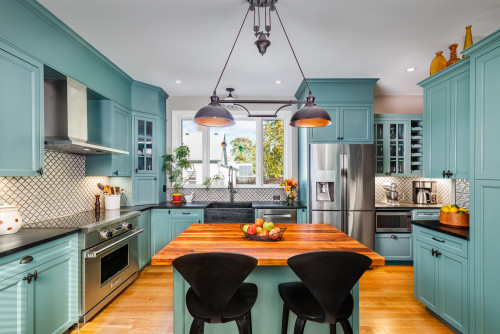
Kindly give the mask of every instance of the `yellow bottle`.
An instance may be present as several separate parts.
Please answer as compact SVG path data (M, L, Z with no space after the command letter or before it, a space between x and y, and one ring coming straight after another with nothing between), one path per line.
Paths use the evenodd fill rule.
M466 48L470 47L473 43L472 35L471 30L471 25L470 25L465 28L466 30L465 38L464 43L463 49L465 50ZM462 59L466 57L465 55L462 55Z

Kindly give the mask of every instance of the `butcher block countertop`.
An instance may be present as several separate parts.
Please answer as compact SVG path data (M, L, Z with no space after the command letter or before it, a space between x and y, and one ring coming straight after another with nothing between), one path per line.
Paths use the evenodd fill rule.
M198 252L229 252L245 254L258 258L258 266L286 266L288 257L307 252L324 250L347 251L363 254L372 259L372 266L382 266L386 263L383 257L356 241L329 224L281 224L277 227L286 227L287 229L284 234L284 240L278 241L256 241L243 238L243 233L240 229L238 224L193 224L152 258L151 265L171 265L174 259L186 254Z

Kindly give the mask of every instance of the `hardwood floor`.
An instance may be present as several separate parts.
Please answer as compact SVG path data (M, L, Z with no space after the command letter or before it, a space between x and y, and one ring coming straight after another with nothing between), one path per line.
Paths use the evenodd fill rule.
M454 333L450 329L429 313L422 304L415 300L413 296L413 266L386 266L367 271L360 282L360 334L367 334L411 333L428 334ZM139 278L87 324L71 332L71 334L82 333L80 334L101 333L112 334L116 333L151 334L173 334L172 310L173 302L171 291L172 287L172 272L168 267L156 266L148 266L140 274Z

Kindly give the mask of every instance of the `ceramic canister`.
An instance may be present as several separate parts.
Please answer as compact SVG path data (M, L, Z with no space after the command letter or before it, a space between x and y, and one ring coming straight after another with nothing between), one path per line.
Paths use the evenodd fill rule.
M20 215L18 207L7 204L2 204L4 205L0 205L0 235L16 233L20 229L22 225L22 219Z

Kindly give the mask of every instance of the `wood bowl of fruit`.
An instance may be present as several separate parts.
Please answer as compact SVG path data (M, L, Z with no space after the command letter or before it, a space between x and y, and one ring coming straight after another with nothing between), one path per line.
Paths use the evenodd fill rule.
M256 219L254 224L241 224L240 228L244 234L244 238L260 241L279 241L284 239L283 235L286 229L277 227L271 222L266 222L262 219Z
M440 217L439 221L442 224L449 227L462 228L469 228L470 217L470 213L468 209L458 207L457 205L449 205L441 208Z

